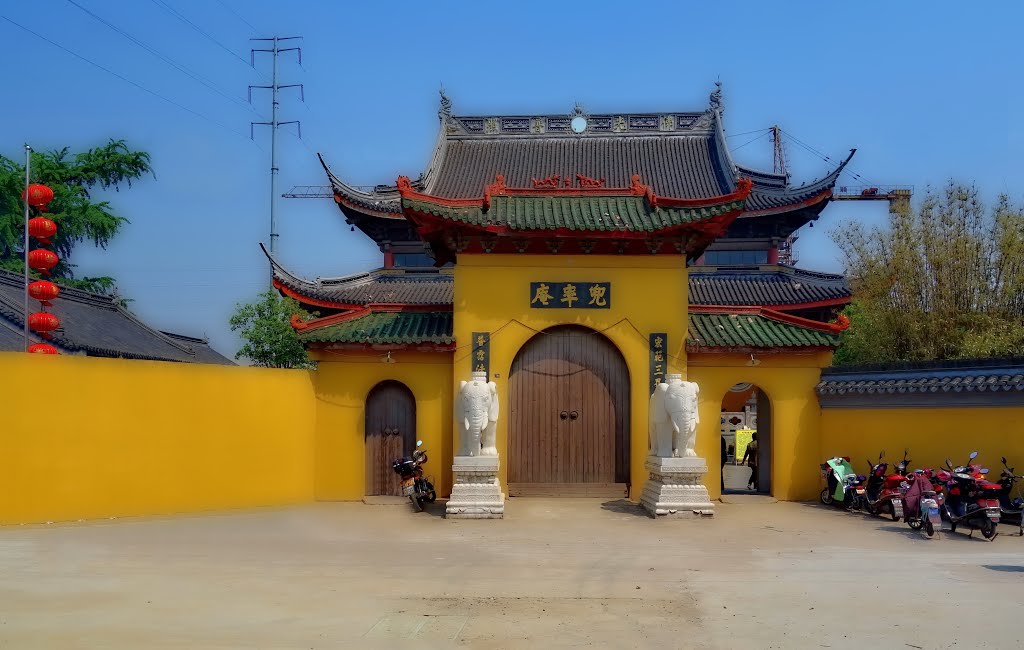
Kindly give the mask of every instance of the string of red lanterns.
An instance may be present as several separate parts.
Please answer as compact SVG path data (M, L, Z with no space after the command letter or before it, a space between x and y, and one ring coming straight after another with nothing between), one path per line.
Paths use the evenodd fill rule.
M27 315L27 326L42 338L48 340L52 339L52 332L60 327L59 317L45 310L60 293L59 286L48 280L40 280L28 284L26 288L28 295L41 302L41 311ZM38 241L39 245L50 246L57 231L57 224L49 218L37 216L27 220L28 235ZM58 256L53 252L44 248L37 248L28 252L27 259L29 267L48 277L51 271L60 261ZM26 189L23 198L27 204L38 212L46 212L46 206L54 199L53 190L45 185L37 184L29 184ZM27 352L41 354L59 354L57 348L48 343L36 343L28 346Z

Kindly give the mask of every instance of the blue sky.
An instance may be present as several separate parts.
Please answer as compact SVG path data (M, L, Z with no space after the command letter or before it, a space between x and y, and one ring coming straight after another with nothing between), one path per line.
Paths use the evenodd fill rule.
M73 259L82 275L112 274L140 317L160 328L209 337L216 348L232 356L240 343L226 325L236 303L252 299L270 280L258 245L269 233L269 134L264 126L249 140L249 122L267 120L270 102L265 91L254 91L253 107L245 103L247 85L268 83L269 57L257 58L257 69L248 67L250 36L302 35L303 66L283 55L281 83L303 83L307 102L284 90L280 119L301 119L303 140L282 131L279 142L281 192L296 184L326 183L313 151L323 152L335 171L356 184L391 183L400 174L416 175L425 168L437 131L437 89L443 83L457 113L567 113L577 101L593 112L703 109L716 78L723 81L727 132L736 135L775 124L833 158L858 147L851 169L873 183L913 184L918 192L951 178L976 182L990 202L1000 191L1024 199L1022 52L1018 42L1024 11L1022 3L622 2L555 3L547 2L277 2L266 0L74 0L211 83L215 93L64 0L11 0L0 5L1 14L206 118L167 103L0 20L7 55L0 66L6 84L0 152L17 157L24 141L39 149L94 146L116 137L151 153L156 176L107 197L131 222L106 251L83 245ZM351 233L331 201L279 199L280 260L306 277L343 275L379 266L379 252L358 231ZM797 249L801 267L842 270L827 231L848 220L878 223L885 215L884 204L844 203L830 205L815 228L801 231ZM771 168L771 142L753 135L729 138L739 163ZM786 147L794 182L820 177L830 165L791 142ZM193 23L205 36L167 10L168 6Z

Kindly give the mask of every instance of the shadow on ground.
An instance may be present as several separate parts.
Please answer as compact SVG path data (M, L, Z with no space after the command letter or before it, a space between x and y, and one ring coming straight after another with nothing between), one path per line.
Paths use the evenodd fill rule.
M649 519L654 518L642 506L627 499L618 499L618 500L603 502L601 508L608 511L623 514L627 514Z

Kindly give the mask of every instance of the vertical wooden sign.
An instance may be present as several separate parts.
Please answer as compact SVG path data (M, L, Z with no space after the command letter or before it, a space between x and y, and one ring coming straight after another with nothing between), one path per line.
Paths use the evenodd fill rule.
M649 394L653 394L657 384L664 382L666 376L667 368L666 352L667 350L667 334L663 332L657 332L649 334L650 362L650 379Z
M472 367L474 372L482 372L486 373L488 381L490 380L489 364L490 358L489 344L490 340L490 336L489 332L472 332L472 338L473 342L472 347Z

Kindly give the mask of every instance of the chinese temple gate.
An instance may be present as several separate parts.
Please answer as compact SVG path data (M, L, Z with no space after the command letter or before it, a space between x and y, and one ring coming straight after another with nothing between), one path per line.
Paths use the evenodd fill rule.
M844 326L834 320L851 295L844 278L778 264L779 250L796 230L819 217L849 156L823 179L793 187L786 176L737 166L726 144L720 91L713 92L708 107L696 112L588 114L578 107L568 115L457 117L442 94L439 136L426 172L366 191L358 190L324 166L344 219L380 246L382 267L359 275L310 281L292 275L274 258L274 286L319 316L293 325L318 363L318 497L350 500L389 489L373 476L388 434L368 430L373 414L402 409L431 453L440 494L450 490L453 441L452 403L459 381L478 369L496 383L503 413L497 424L502 483L510 493L639 497L647 451L647 402L654 382L676 372L701 385L698 452L716 459L721 398L735 383L754 382L770 400L772 492L781 499L812 496L817 488L784 468L818 462L815 386ZM354 446L365 451L356 459L333 452ZM717 469L709 464L708 486L718 487Z

